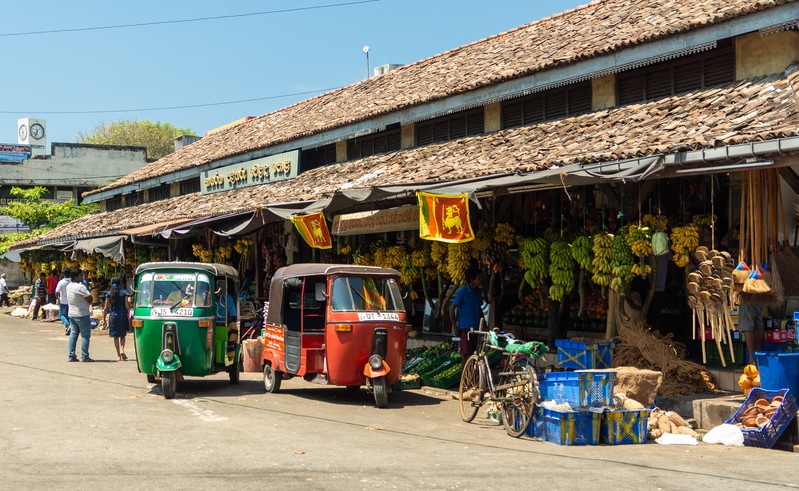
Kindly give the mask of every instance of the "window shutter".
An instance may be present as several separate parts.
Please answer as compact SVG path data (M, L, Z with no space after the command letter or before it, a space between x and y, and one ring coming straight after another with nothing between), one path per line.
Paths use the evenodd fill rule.
M521 126L523 123L523 110L522 112L523 103L516 100L513 102L509 102L503 103L501 110L502 114L502 128L511 128Z

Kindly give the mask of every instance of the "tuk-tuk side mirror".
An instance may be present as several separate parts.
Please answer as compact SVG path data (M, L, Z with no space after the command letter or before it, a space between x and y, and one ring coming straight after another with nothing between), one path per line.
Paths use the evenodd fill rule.
M327 299L326 288L326 283L315 283L315 300L318 302L323 302Z

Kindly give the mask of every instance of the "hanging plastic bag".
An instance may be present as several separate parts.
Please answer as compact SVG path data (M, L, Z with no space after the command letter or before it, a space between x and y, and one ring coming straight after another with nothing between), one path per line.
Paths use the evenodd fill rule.
M669 241L668 236L665 232L659 231L652 234L652 244L653 254L656 256L667 254L669 251Z

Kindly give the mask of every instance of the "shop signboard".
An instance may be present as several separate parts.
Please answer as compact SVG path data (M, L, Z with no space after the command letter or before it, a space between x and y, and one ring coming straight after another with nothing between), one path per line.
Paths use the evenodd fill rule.
M408 230L419 230L419 208L415 204L388 209L338 215L333 218L332 234L342 236L374 233L393 232Z
M299 149L288 152L255 159L203 172L200 177L201 189L201 194L207 194L230 190L294 178L298 172Z
M7 144L0 144L0 162L16 162L18 163L30 159L31 155L31 145Z
M64 190L56 190L56 196L55 198L56 202L62 202L70 200L74 197L72 191Z

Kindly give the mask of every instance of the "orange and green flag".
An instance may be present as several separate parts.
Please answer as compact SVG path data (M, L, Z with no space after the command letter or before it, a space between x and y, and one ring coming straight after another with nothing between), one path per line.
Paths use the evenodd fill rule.
M294 225L299 233L308 245L313 248L326 249L332 248L332 240L322 211L316 213L305 215L296 215L291 217L291 221Z
M474 235L470 222L468 194L448 195L434 194L422 192L417 192L420 215L420 237L424 239L456 243L474 240Z

